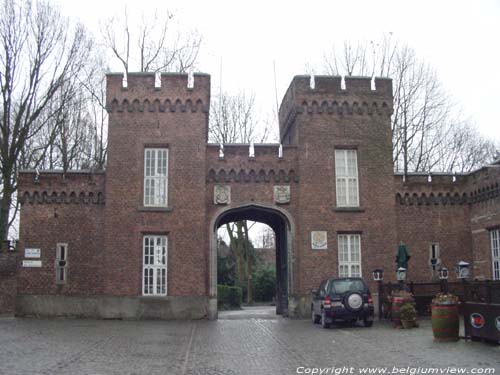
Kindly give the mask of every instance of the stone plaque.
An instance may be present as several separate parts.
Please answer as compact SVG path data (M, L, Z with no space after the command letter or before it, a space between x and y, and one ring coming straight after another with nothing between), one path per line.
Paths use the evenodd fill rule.
M230 204L231 200L231 191L230 186L226 185L215 185L214 188L214 204Z
M37 248L25 248L25 258L40 258L41 254L41 249Z
M311 234L311 241L312 249L318 250L327 249L327 232L325 231L312 231Z
M290 186L288 185L282 185L280 186L274 186L274 200L275 202L280 204L289 203L290 201Z
M23 260L23 264L22 262L23 267L34 268L32 267L38 268L42 267L42 261L40 260Z

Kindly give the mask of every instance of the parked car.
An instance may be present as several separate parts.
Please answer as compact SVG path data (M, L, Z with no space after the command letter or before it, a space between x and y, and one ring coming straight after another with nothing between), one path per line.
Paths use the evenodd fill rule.
M312 294L311 312L313 324L321 323L323 328L329 328L330 324L337 320L341 320L355 323L358 321L363 321L365 327L371 327L373 323L374 312L373 299L367 285L362 278L350 277L346 278L331 278L323 281L318 289L313 289Z

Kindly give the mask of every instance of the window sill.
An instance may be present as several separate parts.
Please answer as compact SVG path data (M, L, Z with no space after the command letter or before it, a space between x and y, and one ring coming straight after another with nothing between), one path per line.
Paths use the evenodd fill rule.
M139 212L169 212L173 211L173 208L171 207L163 207L145 206L139 206L138 209Z
M361 207L334 207L333 210L335 212L365 212L365 209Z

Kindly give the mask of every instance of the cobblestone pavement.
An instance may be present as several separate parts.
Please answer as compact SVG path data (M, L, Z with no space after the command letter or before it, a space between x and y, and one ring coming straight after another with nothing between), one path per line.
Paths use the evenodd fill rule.
M119 375L146 374L198 375L263 374L295 374L304 367L325 368L354 367L353 374L357 374L360 367L404 368L443 368L450 366L468 368L494 368L500 374L500 347L479 342L433 343L430 321L423 321L417 330L396 330L386 323L375 322L373 328L338 326L326 330L305 320L293 320L278 318L260 309L253 318L251 312L245 311L240 315L233 313L221 314L218 321L173 322L155 321L109 321L56 319L47 320L0 318L0 374L75 374L114 374Z

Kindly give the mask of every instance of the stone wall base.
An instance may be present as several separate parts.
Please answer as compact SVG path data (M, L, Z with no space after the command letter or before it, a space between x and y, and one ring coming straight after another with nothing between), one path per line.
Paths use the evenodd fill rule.
M64 317L110 319L153 319L168 320L183 319L187 320L208 318L209 297L203 296L184 296L150 297L84 296L26 295L18 295L16 302L16 308L15 315L19 317Z

